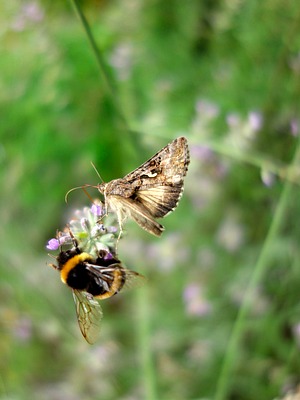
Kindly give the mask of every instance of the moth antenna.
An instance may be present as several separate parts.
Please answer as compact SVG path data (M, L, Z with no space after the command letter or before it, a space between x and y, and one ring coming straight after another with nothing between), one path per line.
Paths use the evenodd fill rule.
M83 188L81 186L79 187L75 187L71 189L66 193L65 198L65 202L68 203L68 197L70 193L78 189L79 189Z
M91 160L91 164L97 175L101 181L102 184L104 182L102 178L95 165Z
M70 193L76 190L81 189L82 189L89 198L90 199L91 199L90 195L88 193L85 189L85 187L93 187L93 185L85 184L87 185L76 187L75 187L71 189L66 193L65 198L65 202L68 203L68 197Z

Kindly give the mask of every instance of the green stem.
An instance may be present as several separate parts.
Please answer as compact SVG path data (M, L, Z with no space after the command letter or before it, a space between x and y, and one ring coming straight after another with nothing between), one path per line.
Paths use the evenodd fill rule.
M5 399L6 397L7 396L5 383L3 378L0 374L0 394L1 394L4 396L0 398L2 398Z
M245 322L251 308L251 304L255 294L255 290L260 282L268 266L269 255L272 250L272 244L278 233L282 222L284 219L287 203L293 187L289 182L286 182L284 187L273 219L259 257L255 266L254 271L247 289L246 291L244 300L238 314L227 348L220 375L219 381L217 382L215 400L223 400L227 398L230 385L230 377L232 373L239 349L241 339L244 332ZM299 145L297 147L292 165L296 163L300 154Z
M271 159L267 159L265 155L251 151L247 152L238 150L220 143L210 141L208 142L202 142L203 146L207 147L217 153L246 164L256 167L260 169L265 168L269 172L275 175L281 179L290 182L294 184L300 185L300 170L297 164L285 165L275 161Z
M141 362L141 372L143 380L144 385L144 392L145 394L143 398L146 400L158 400L155 378L155 370L153 361L153 357L151 353L150 326L149 296L147 286L146 286L137 290L138 318L137 325L138 333L139 347L139 351Z
M121 106L117 100L118 97L116 92L115 85L112 75L110 74L107 66L97 45L92 33L88 22L83 13L80 5L78 0L71 0L74 9L80 21L87 36L89 43L96 58L98 65L101 77L106 91L110 97L115 110L122 124L126 131L130 131L128 122L121 110Z

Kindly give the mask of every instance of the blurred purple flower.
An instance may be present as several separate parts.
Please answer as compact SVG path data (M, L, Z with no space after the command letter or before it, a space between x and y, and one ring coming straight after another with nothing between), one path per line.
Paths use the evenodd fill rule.
M299 323L295 324L293 328L293 333L297 344L300 348L300 322L297 322Z
M271 187L274 183L276 179L276 176L271 172L266 169L262 169L264 170L261 170L261 177L263 184L267 187Z
M44 17L44 12L40 5L36 2L28 2L27 4L23 5L19 13L16 17L12 23L11 28L16 31L22 31L27 27L28 23L34 22L34 23L42 21Z
M299 121L296 119L292 119L290 123L290 127L292 136L297 137L299 133Z
M212 356L213 352L213 345L212 341L209 340L211 339L203 340L200 339L194 342L191 342L191 344L187 351L187 356L191 363L198 366L199 368L199 363L205 367L210 360Z
M130 75L131 70L132 68L133 52L133 48L131 44L127 43L123 43L121 44L115 48L111 55L109 60L111 65L115 68L117 73L120 80L127 80Z
M44 17L44 12L40 6L40 5L35 2L29 2L23 6L23 13L25 17L29 20L33 22L37 22L41 21Z
M256 111L250 111L248 115L248 120L251 127L254 132L256 132L260 130L262 126L263 122L263 118L262 114Z
M26 22L25 18L21 15L20 15L16 17L12 23L11 27L12 29L13 30L19 32L24 30L25 28Z
M183 294L183 298L185 303L187 314L194 316L198 316L203 317L211 313L212 307L210 303L205 299L202 293L202 289L198 284L192 283L185 287Z
M295 74L298 74L300 70L300 54L299 52L297 53L292 55L292 57L290 57L289 64L290 68L292 69Z
M150 260L153 260L153 264L163 271L169 271L177 266L181 264L185 265L188 261L190 256L190 249L185 243L181 235L177 233L170 233L166 239L159 242L154 242L147 245L145 252L146 257ZM173 250L176 249L176 252Z
M220 111L218 106L214 103L206 100L198 100L196 103L195 108L197 113L200 114L201 117L205 117L209 119L212 119L218 116Z
M225 249L230 252L234 252L240 249L244 242L245 238L245 230L244 226L240 223L237 215L233 212L227 212L227 214L220 223L219 229L216 233L217 242Z
M240 122L240 118L238 114L234 113L231 113L227 115L226 120L227 124L230 128L234 128L238 126L239 126Z
M200 145L193 145L193 143L190 147L190 150L192 158L196 158L202 161L206 161L211 160L212 156L213 156L213 152L209 147Z
M32 322L29 318L25 317L21 317L20 319L16 321L13 332L15 337L22 341L27 341L31 338L32 334Z

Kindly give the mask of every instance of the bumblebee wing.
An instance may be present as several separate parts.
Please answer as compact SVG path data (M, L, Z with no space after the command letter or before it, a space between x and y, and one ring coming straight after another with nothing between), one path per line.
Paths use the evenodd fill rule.
M80 329L83 336L89 344L94 344L99 337L100 333L101 320L103 316L102 308L99 303L95 300L91 294L81 291L73 290L73 297L75 302L77 318Z
M113 283L115 278L114 271L120 271L122 276L124 277L124 283L120 290L135 288L140 287L146 283L146 278L142 275L136 272L123 267L120 263L116 263L106 267L98 265L88 265L88 270L93 273L96 278L101 280L101 284L106 291L109 292ZM120 291L116 290L118 291L113 292L112 290L111 295L112 295Z
M128 289L137 288L143 286L146 282L146 278L142 275L134 271L124 268L126 278L122 290L124 289Z

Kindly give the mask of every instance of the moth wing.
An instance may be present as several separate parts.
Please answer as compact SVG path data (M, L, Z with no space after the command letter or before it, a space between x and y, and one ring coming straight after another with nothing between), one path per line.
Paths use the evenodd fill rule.
M186 175L190 159L189 158L189 151L187 141L185 137L179 137L164 147L148 160L135 170L125 176L123 179L129 182L133 182L138 179L142 179L151 186L155 182L170 183L175 181L178 182Z
M73 290L73 296L75 304L78 323L82 334L86 341L90 344L94 344L100 335L101 322L103 315L102 309L99 303L94 299L92 295L88 293L83 291Z
M130 217L139 225L145 230L157 236L160 236L164 230L163 226L154 220L148 209L140 202L137 203L136 200L131 199L120 196L109 196L108 201L110 206L117 214L120 226L122 225L126 217Z
M149 212L153 218L161 218L165 216L176 208L180 198L181 198L183 191L183 180L182 183L173 185L163 185L153 186L146 188L139 189L136 194L138 199Z

